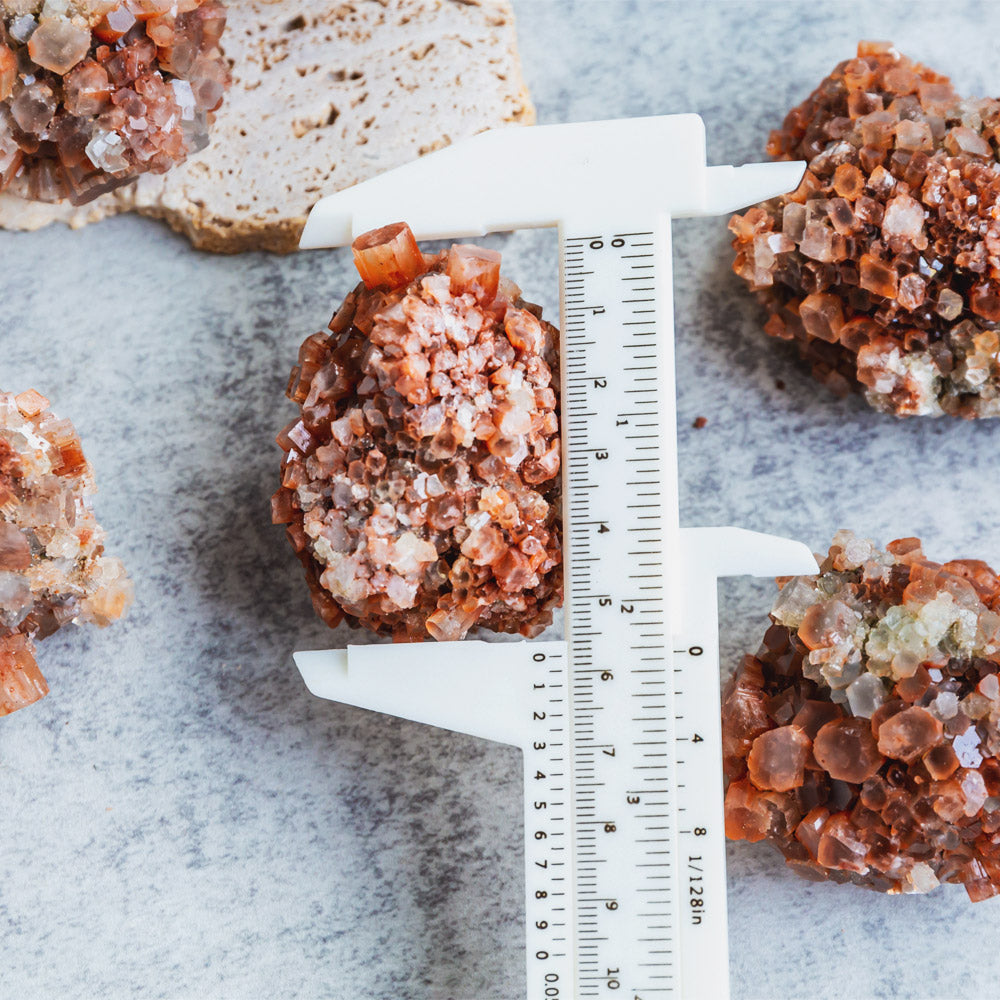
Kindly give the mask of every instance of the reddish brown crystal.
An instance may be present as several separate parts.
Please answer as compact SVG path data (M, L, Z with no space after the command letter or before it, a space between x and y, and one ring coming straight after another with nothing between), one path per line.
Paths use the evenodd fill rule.
M95 491L93 476L72 425L49 412L47 400L33 389L14 396L0 392L0 717L41 699L49 691L35 661L34 639L46 637L67 623L93 623L103 627L123 614L132 600L132 588L120 560L104 555L104 535L89 505L89 495Z
M560 514L557 333L499 272L499 254L462 244L425 259L406 225L398 224L366 234L354 243L355 258L365 282L351 293L330 324L331 335L317 334L304 341L287 395L300 406L300 415L277 438L285 453L281 487L272 502L273 520L283 525L304 567L317 611L331 627L343 618L398 639L459 639L475 626L534 636L544 629L562 598Z
M207 145L208 128L228 83L229 69L218 46L225 22L225 6L217 0L75 0L59 4L0 1L0 172L0 189L43 202L67 199L80 205L145 173L162 173Z
M727 777L738 778L746 774L746 759L756 737L767 731L773 724L768 713L763 692L763 679L758 662L749 656L727 688L723 701L723 715L727 722L723 732L723 745L724 759L731 771L727 770Z
M757 656L746 658L728 684L723 699L723 753L727 779L726 830L730 839L773 840L799 875L854 883L887 892L925 892L943 881L963 883L974 901L1000 892L1000 578L985 563L966 559L940 564L925 558L918 539L897 539L883 552L867 541L841 531L816 576L785 581Z
M832 779L859 784L878 772L885 761L872 734L870 721L860 718L842 718L830 722L823 726L815 738L813 749L816 762L829 774Z
M922 756L936 745L943 736L943 727L941 721L921 707L911 707L894 715L878 727L878 751L888 757L895 758L909 763ZM901 680L897 687L906 682Z
M943 743L936 746L924 756L924 765L932 778L936 780L941 780L950 777L959 766L959 762L954 750L950 744Z
M776 836L785 837L791 832L797 819L791 797L775 792L761 792L748 779L731 783L727 794L725 823L727 836L733 839L743 839L755 842Z
M798 703L794 700L785 698L789 711L794 712L793 723L798 726L814 741L827 725L843 716L843 710L838 706L828 702L809 700L802 701L796 712L794 706Z
M50 691L34 658L34 648L30 638L18 632L0 638L0 716L8 715L43 698Z
M790 725L767 731L755 739L747 759L749 776L755 787L765 790L789 791L802 785L811 742L802 730L796 726Z
M840 394L858 386L876 408L902 416L951 414L966 417L1000 416L1000 144L1000 100L960 100L945 77L900 55L890 45L861 43L857 58L840 64L770 137L768 152L778 159L806 160L809 167L797 191L755 207L730 221L737 255L734 266L769 312L765 332L794 342L818 379Z
M404 223L397 223L363 234L355 240L352 246L354 261L360 276L368 289L384 288L389 290L407 284L423 272L425 268L423 256L409 227Z

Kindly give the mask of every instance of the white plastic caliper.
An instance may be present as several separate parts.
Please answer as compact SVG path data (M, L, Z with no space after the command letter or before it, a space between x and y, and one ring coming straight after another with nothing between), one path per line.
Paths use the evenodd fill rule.
M803 574L817 571L814 558L803 544L735 528L679 528L672 298L671 217L722 214L796 187L804 168L794 162L706 167L704 123L694 114L489 131L326 198L313 209L300 242L303 248L341 246L371 228L405 219L419 239L473 236L528 227L560 227L565 641L372 645L294 654L307 686L317 696L520 747L524 753L527 1000L620 996L635 1000L675 997L724 1000L729 991L718 659L717 577L740 574Z

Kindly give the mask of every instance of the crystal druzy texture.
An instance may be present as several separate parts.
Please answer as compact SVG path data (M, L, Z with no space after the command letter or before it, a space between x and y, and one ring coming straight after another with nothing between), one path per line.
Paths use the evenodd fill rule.
M0 0L0 188L25 198L51 202L66 199L80 205L147 172L163 173L206 145L211 114L220 105L229 80L228 67L218 47L226 19L225 7L213 0Z
M726 833L732 839L775 842L791 867L807 878L851 882L885 892L926 892L943 882L961 882L974 901L1000 894L1000 578L983 562L963 559L941 564L926 559L916 538L893 541L884 552L847 531L838 533L818 574L785 581L771 614L772 623L756 656L748 656L727 685L723 700L723 735L726 778Z
M363 283L350 293L330 324L331 333L319 333L304 341L287 391L302 413L277 439L286 453L281 487L273 500L274 521L288 525L288 535L305 568L317 612L333 627L343 618L399 640L459 640L474 626L532 636L544 630L562 600L559 421L557 403L557 330L540 318L542 310L523 301L518 288L500 275L500 254L464 244L425 258L407 226L399 224L360 237L353 247Z
M857 58L840 64L771 136L767 151L775 158L807 160L809 169L796 192L761 204L731 219L736 273L746 280L770 314L764 329L772 336L793 341L817 378L839 394L860 385L872 407L901 416L950 414L968 418L1000 415L1000 100L958 98L947 78L907 59L884 43L861 43Z
M122 616L132 600L132 586L119 559L103 555L105 536L90 507L88 496L96 491L92 472L71 422L54 417L45 398L32 390L16 396L0 392L0 717L41 699L49 691L35 660L34 639L46 637L67 623L92 623L102 627Z

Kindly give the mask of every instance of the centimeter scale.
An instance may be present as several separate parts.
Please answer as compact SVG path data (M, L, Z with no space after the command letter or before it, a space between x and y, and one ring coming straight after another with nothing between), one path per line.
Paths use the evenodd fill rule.
M672 302L671 217L722 214L796 187L803 165L782 163L706 168L704 123L694 114L489 131L325 199L312 212L302 238L302 248L341 246L374 227L405 219L419 239L466 237L519 228L558 225L560 245L565 641L370 645L295 654L297 665L314 695L517 746L524 752L527 996L531 1000L621 996L641 1000L669 997L723 1000L729 992L718 660L717 577L814 573L816 560L800 543L733 528L679 528Z

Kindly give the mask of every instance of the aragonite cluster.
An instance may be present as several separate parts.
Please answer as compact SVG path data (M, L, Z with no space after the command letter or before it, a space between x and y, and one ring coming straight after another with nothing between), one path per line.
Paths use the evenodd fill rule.
M227 20L224 4L209 0L0 0L0 188L25 198L51 202L66 199L80 205L147 172L163 173L206 145L212 112L221 105L230 73L218 46Z
M523 301L518 288L500 274L499 253L461 244L433 256L422 255L407 225L396 224L362 236L353 246L362 281L338 310L328 329L305 340L287 390L301 413L278 437L283 450L282 485L273 499L273 520L283 524L305 568L317 612L333 627L343 618L399 640L460 640L473 626L533 636L545 629L562 598L559 419L557 401L557 330L541 319L541 309Z
M792 868L808 878L850 882L889 893L930 891L941 882L961 883L976 902L1000 893L1000 578L984 562L960 559L941 564L925 558L918 538L897 539L883 551L849 532L838 532L818 574L785 581L771 613L771 625L756 656L748 656L727 685L723 706L723 743L728 788L725 803L726 833L731 839L775 842Z
M794 342L815 377L840 394L859 386L874 408L901 416L949 414L968 418L1000 416L1000 100L962 99L947 78L906 58L886 43L861 43L857 58L841 63L771 136L767 152L778 159L805 160L809 166L798 190L731 218L736 273L745 279L767 311L766 333Z
M0 393L0 717L41 699L49 690L36 662L34 640L45 638L67 623L91 623L102 627L122 616L132 600L132 586L119 559L104 555L104 536L87 499L96 489L91 469L72 424L53 415L45 398L31 389L19 395Z

